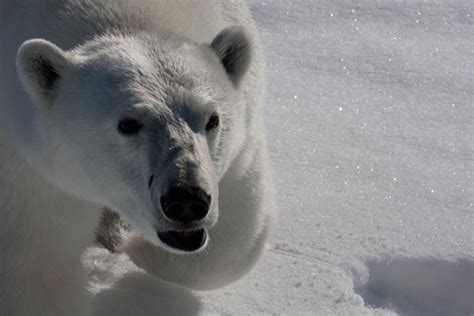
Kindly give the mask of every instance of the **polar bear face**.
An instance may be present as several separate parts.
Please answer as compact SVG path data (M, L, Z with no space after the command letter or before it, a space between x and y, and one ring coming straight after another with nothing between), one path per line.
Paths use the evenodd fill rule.
M169 35L110 36L91 41L71 51L64 51L52 43L44 40L31 40L24 43L18 52L17 63L19 77L35 105L36 125L41 141L39 155L28 159L37 170L55 186L80 198L107 206L117 211L148 240L173 252L186 253L198 251L204 248L208 241L206 230L218 221L218 183L242 145L243 124L246 111L245 104L239 93L239 85L250 64L250 45L243 31L236 27L223 30L209 45L202 45Z

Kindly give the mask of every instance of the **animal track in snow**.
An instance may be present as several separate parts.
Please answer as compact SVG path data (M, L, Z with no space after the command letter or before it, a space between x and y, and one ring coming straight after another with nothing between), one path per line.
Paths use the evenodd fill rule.
M385 261L373 261L368 263L368 281L355 291L362 296L367 306L377 308L391 309L402 315L474 315L474 261L467 259L453 261L436 258L393 258Z

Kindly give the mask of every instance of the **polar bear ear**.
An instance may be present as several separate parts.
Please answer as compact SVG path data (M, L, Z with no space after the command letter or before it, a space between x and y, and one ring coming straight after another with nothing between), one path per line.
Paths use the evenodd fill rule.
M68 67L70 63L64 51L52 43L48 41L40 39L34 39L24 42L18 51L16 61L18 76L27 92L33 96L36 100L37 98L42 101L53 101L55 89L64 72Z
M224 29L224 30L219 33L211 43L211 47L220 59L231 81L236 85L238 85L248 69L251 61L251 45L249 40L242 28L235 26Z

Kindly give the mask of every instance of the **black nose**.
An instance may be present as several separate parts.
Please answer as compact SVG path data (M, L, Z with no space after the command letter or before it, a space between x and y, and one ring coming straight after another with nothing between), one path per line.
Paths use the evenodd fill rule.
M168 218L172 220L186 223L201 220L208 214L211 198L206 192L199 188L173 188L168 191L168 193L161 198L161 204L163 211Z

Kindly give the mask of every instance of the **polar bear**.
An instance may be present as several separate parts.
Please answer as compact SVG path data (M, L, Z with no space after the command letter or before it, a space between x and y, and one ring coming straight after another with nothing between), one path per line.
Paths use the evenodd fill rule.
M134 230L122 247L137 264L163 280L197 289L215 288L238 278L250 269L262 253L272 226L276 204L262 118L262 105L264 84L262 58L253 21L244 1L212 0L195 1L179 0L3 0L0 4L0 112L0 315L19 314L87 314L91 302L86 290L86 279L80 259L83 250L91 244L101 211L105 207L115 210Z

